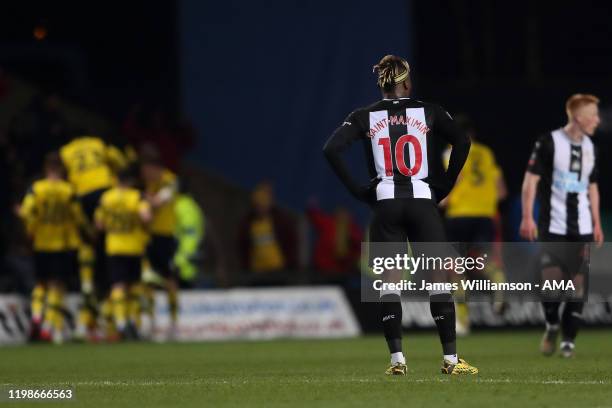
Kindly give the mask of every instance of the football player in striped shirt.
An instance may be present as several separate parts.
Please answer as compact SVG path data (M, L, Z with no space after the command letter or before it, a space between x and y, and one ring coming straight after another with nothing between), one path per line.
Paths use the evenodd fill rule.
M423 242L447 242L445 230L437 205L451 190L466 160L470 147L469 138L461 131L447 112L437 105L410 98L411 85L409 64L398 56L386 55L374 68L378 75L378 82L383 98L367 107L354 110L324 145L324 152L333 169L344 184L355 197L370 204L373 210L373 219L370 229L370 242L414 243ZM431 314L437 327L443 351L442 374L476 374L478 370L457 356L454 303L450 291L441 290L429 292ZM392 375L405 375L407 370L405 359L402 351L401 330L402 311L400 290L380 292L382 326L391 356L391 364L385 373ZM368 169L373 182L362 186L354 179L341 154L352 142L361 142L366 152ZM442 159L442 150L448 143L452 146L448 169L445 170Z
M525 174L522 189L522 219L520 227L520 235L527 240L538 240L545 243L541 254L542 280L555 281L571 279L580 287L584 281L584 268L588 263L588 243L593 242L602 245L604 238L601 226L596 148L591 139L600 122L598 107L599 100L596 96L587 94L574 94L566 102L567 125L541 136L536 142ZM545 355L551 355L556 351L558 334L562 333L560 348L563 357L574 356L575 340L580 325L583 306L583 295L577 291L575 298L567 299L554 293L544 292L543 306L546 322L546 329L540 345L541 352ZM540 213L537 226L533 214L533 207L536 196L540 205ZM558 316L562 299L567 301L562 316Z

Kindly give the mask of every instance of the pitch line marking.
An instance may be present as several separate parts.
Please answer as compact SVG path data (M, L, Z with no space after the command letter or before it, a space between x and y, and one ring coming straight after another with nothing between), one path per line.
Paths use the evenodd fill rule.
M42 386L66 385L100 387L121 387L174 386L230 385L238 385L261 384L267 382L264 380L227 380L203 379L202 380L180 381L151 381L147 380L137 381L110 381L112 380L89 381L59 382L46 384L36 384ZM545 385L612 385L612 381L608 380L529 380L495 379L464 377L473 379L475 383L500 384L522 384ZM285 378L279 382L284 383L383 383L388 382L388 378L383 378L379 379L373 378L337 379L312 379L304 378L291 380ZM402 382L423 383L450 383L452 380L448 378L416 379L402 378ZM4 386L14 386L14 384L5 383ZM278 379L273 380L278 383Z

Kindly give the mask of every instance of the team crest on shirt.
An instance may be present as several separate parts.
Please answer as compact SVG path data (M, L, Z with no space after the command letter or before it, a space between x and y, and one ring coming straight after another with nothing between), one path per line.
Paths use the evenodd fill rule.
M577 173L570 171L563 171L555 169L553 173L553 179L552 183L554 187L562 191L570 193L579 193L585 191L589 185L585 182L579 180Z
M576 172L579 171L580 171L581 166L579 162L578 161L574 161L571 166L571 170Z

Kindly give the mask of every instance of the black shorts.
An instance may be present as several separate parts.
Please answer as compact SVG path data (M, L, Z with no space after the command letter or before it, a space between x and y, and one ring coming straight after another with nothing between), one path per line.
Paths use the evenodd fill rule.
M590 247L589 243L593 241L593 234L584 235L570 236L547 233L542 233L539 238L540 243L540 264L541 268L554 267L560 267L567 277L573 277L579 273L584 273L589 264L590 254Z
M415 257L426 256L438 257L442 258L453 255L453 250L447 243L447 239L442 219L435 202L429 199L412 198L380 200L373 205L373 218L370 228L370 242L368 254L370 265L372 265L375 258L384 257L394 258L398 255L405 254L409 250ZM427 278L434 277L428 275Z
M380 200L373 205L373 218L370 228L370 242L376 242L425 242L446 242L447 239L442 219L435 202L429 199L408 198L404 199L394 199Z
M100 234L94 244L94 251L95 251L93 267L94 275L94 282L97 294L102 299L109 293L111 282L107 260L105 240L105 234Z
M446 223L449 239L455 242L472 242L476 243L485 242L492 242L495 237L495 226L492 218L486 217L450 217L452 218L447 218Z
M78 272L78 260L77 251L62 251L54 252L34 251L34 259L36 279L39 281L58 280L67 284L74 279Z
M156 235L152 235L151 239L147 248L147 257L154 271L163 277L168 278L174 275L173 259L178 246L175 238L166 236Z
M140 281L141 276L142 258L139 256L107 256L106 260L108 272L112 284L123 283L128 284L132 284Z
M83 211L90 222L93 222L94 215L95 211L99 204L100 199L102 195L108 188L104 188L102 189L96 190L86 194L79 197L79 201L83 210Z
M110 270L106 263L105 244L105 234L101 231L93 244L95 254L93 261L94 281L97 294L100 298L104 298L108 293L110 289L111 279L109 279L112 275L106 271ZM78 198L86 218L92 223L94 222L94 213L99 204L101 197L109 188L102 188L83 195Z
M494 241L495 237L495 225L492 218L484 217L451 217L446 220L446 227L450 241L456 243L458 251L463 255L476 257L480 254L489 252L491 247L490 243Z

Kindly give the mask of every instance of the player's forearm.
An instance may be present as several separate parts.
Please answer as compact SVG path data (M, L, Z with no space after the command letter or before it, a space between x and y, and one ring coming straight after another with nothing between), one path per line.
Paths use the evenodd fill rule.
M471 145L471 142L466 138L459 143L456 143L452 146L452 150L450 156L448 168L446 174L449 182L451 186L454 185L467 159Z
M522 187L521 203L522 205L522 219L531 219L533 216L533 210L536 193L536 189L538 180L532 175L526 172Z
M600 198L597 184L592 183L594 184L590 184L589 189L590 206L593 220L593 224L596 226L601 225L600 212Z
M351 176L348 167L341 156L341 150L332 143L333 139L330 139L323 149L326 158L334 171L348 190L357 197L359 193L359 185Z

